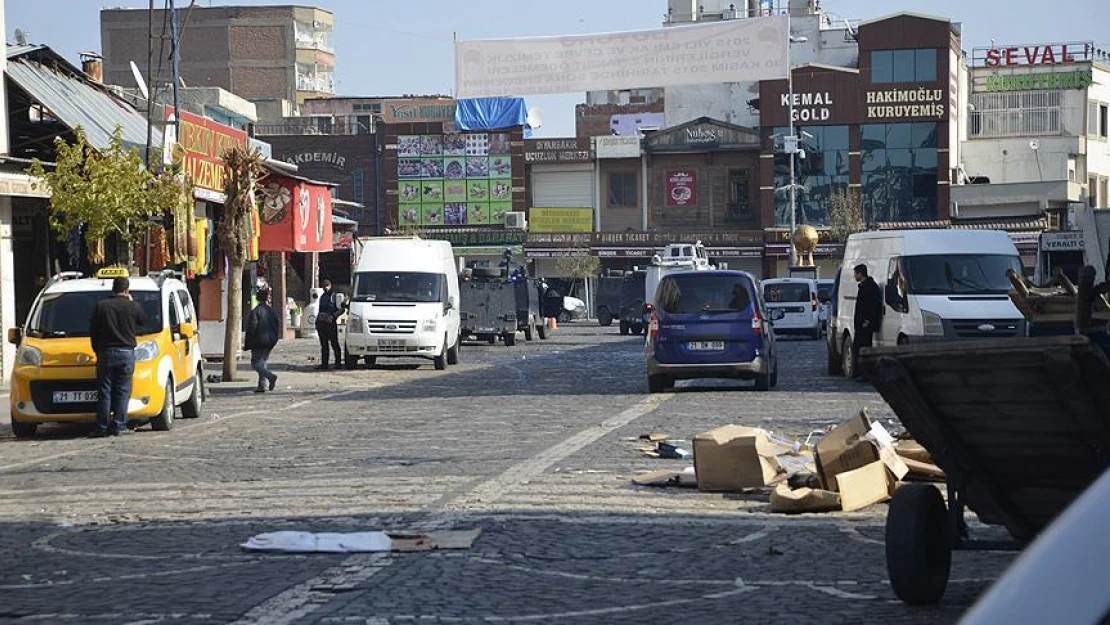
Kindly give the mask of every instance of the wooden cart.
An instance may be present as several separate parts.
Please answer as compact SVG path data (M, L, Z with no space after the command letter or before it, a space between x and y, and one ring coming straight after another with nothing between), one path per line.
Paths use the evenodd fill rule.
M863 370L918 443L924 446L947 477L947 500L936 486L914 483L899 489L891 502L886 523L886 561L893 592L907 604L937 603L945 592L953 549L1019 549L1036 536L1110 465L1110 362L1103 348L1082 335L939 343L862 350L861 363ZM1005 526L1013 541L973 541L964 520L965 507L973 510L984 524ZM1097 340L1110 345L1110 335L1102 334Z

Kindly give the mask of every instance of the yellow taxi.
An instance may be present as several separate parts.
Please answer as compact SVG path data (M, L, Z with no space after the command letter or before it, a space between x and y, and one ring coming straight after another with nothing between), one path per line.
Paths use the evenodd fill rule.
M115 267L100 270L93 279L73 271L55 275L36 298L23 328L9 330L8 340L18 346L10 385L11 425L16 437L32 437L41 422L95 422L98 394L96 382L96 356L91 347L89 335L90 318L97 302L111 296L112 280L117 277L128 277L126 269ZM171 430L178 405L184 418L199 418L205 394L202 357L197 329L197 314L186 285L168 272L130 279L130 294L145 312L148 324L138 330L135 366L127 419L138 424L149 422L155 430Z

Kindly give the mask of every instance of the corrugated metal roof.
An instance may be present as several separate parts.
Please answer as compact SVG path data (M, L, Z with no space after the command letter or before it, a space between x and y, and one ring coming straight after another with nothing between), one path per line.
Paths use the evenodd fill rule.
M1044 230L1048 228L1048 219L1043 217L1018 217L1006 218L997 218L975 219L951 221L946 220L922 221L886 222L875 224L876 229L882 230L931 229L939 229L1002 230L1012 232L1032 230Z
M117 125L121 128L124 147L145 149L148 123L141 113L80 76L80 72L44 46L13 46L8 48L7 76L67 126L73 129L80 127L84 130L91 145L99 149L107 148ZM47 55L56 67L52 67L26 55L37 52ZM161 133L156 127L153 131L153 146L161 145Z

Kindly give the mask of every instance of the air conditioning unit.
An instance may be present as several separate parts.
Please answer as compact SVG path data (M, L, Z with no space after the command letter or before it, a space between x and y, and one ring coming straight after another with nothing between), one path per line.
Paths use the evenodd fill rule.
M508 229L527 230L527 225L526 216L524 212L506 212L504 225Z

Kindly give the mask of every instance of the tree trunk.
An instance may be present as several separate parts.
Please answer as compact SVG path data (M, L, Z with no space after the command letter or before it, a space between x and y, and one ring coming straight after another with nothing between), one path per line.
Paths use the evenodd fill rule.
M240 347L240 338L243 318L242 301L243 273L246 260L229 258L229 262L227 298L227 313L224 345L223 382L234 382L237 368L237 358Z

